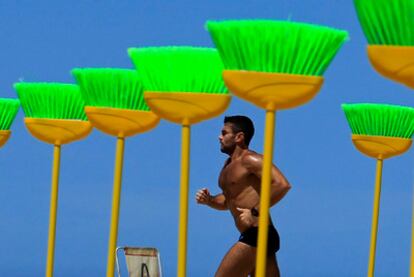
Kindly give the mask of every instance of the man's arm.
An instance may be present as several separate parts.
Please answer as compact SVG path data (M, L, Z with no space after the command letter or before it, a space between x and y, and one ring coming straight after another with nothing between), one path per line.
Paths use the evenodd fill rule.
M215 209L220 210L227 210L228 208L226 204L226 199L224 195L225 194L219 194L215 196L211 195L207 188L203 188L196 193L196 199L197 203L207 205Z
M270 207L274 205L280 201L287 193L290 190L291 186L288 181L281 172L276 166L272 165L271 176L271 192ZM254 153L245 156L243 159L244 166L253 174L262 180L263 158L261 155ZM259 204L255 208L259 211ZM259 188L260 192L260 186Z

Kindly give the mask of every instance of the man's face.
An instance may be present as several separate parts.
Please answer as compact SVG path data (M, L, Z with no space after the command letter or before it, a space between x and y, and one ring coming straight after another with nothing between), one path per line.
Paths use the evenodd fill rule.
M236 134L234 133L230 123L226 123L223 127L220 134L219 139L221 148L221 152L228 154L230 154L234 151L236 144Z

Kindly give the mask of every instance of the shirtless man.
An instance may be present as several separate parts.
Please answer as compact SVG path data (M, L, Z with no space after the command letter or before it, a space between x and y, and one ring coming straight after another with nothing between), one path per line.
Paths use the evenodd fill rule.
M211 195L207 188L200 189L196 195L197 203L207 205L218 210L230 210L237 228L241 234L238 241L232 247L225 256L216 272L215 277L239 277L254 276L255 269L259 210L261 180L263 161L263 156L247 148L254 133L254 127L252 121L246 116L231 116L224 119L224 126L219 137L222 152L229 156L219 176L219 183L222 193L214 196ZM276 253L279 248L279 236L270 218L268 235L266 276L280 276L279 270L276 259ZM274 205L282 199L291 187L289 183L279 170L274 165L272 169L271 194L270 206Z

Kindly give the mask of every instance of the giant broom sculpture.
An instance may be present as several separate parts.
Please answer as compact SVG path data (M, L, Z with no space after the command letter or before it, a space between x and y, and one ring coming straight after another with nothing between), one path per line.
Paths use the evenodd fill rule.
M140 75L143 79L145 92L145 99L153 111L161 117L169 121L182 125L181 171L180 180L179 236L178 243L178 256L177 277L186 277L187 226L188 214L189 170L190 144L190 129L191 125L221 114L226 109L230 102L230 98L222 80L221 73L223 66L216 49L189 47L155 47L153 48L136 48L129 49L129 53Z
M354 2L360 24L368 41L367 53L372 66L382 75L388 78L414 88L414 2L407 0L354 0Z
M107 277L113 277L115 265L116 246L117 240L121 190L123 161L125 138L148 131L156 126L160 118L150 111L143 98L142 84L135 70L107 68L87 68L85 69L74 69L72 72L76 79L80 87L86 103L85 112L94 127L107 134L117 137L116 158L115 162L110 231L108 246L107 271Z
M408 86L414 89L414 1L408 0L354 0L354 4L356 9L359 21L368 42L367 52L370 61L375 70L385 77ZM411 248L410 271L410 276L414 277L414 205L413 203L412 222Z
M6 143L9 138L11 134L10 128L15 118L17 113L20 106L20 102L16 99L0 98L0 147L1 147Z
M345 113L352 132L352 140L356 148L367 156L377 159L377 163L373 211L371 233L370 251L368 269L368 277L373 277L375 269L375 258L380 200L383 160L397 155L401 155L408 150L412 143L411 138L414 132L414 109L409 107L381 104L344 104L342 107Z
M233 20L219 22L211 21L207 22L207 27L218 50L226 69L223 74L226 85L234 94L266 110L266 118L263 168L261 188L258 244L256 266L256 277L265 277L267 238L267 227L269 223L269 217L271 170L273 155L273 146L275 122L275 111L299 106L309 101L316 95L323 83L322 75L337 52L347 37L347 32L320 26L291 22L264 20Z
M71 84L49 83L28 83L22 82L14 85L20 100L25 116L24 120L27 128L33 136L42 141L54 145L54 152L50 210L48 247L47 254L46 277L53 277L54 255L57 213L58 197L58 189L60 166L61 145L69 143L81 139L87 136L93 128L87 120L84 110L84 102L81 96L78 86Z

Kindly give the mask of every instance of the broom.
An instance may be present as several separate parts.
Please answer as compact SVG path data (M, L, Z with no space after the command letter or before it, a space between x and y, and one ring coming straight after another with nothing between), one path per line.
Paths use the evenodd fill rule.
M0 147L4 145L6 143L9 138L11 133L10 128L17 114L20 104L19 100L16 99L0 98Z
M354 0L354 3L360 24L367 39L369 45L367 48L368 56L372 65L378 72L384 76L413 88L414 86L414 24L414 2L407 0Z
M54 145L54 153L51 194L49 225L48 250L47 254L46 277L53 276L54 254L57 212L58 198L58 188L60 165L60 161L61 145L86 137L90 132L92 128L90 124L87 120L84 111L84 102L79 91L78 86L70 84L50 83L29 83L21 82L14 85L21 103L25 116L25 124L31 134L40 140Z
M228 21L207 21L207 28L220 54L226 69L223 74L226 85L234 94L266 110L266 118L263 167L261 188L258 244L256 264L256 276L261 277L265 276L267 239L267 227L269 223L269 214L271 171L276 110L291 108L301 105L311 100L321 87L323 80L322 75L348 36L347 32L326 27L294 22L263 20L232 20Z
M115 162L110 231L108 247L107 276L113 277L114 273L116 249L118 230L119 215L123 160L125 139L127 137L150 130L158 124L159 119L154 113L150 111L143 98L142 84L135 70L111 68L86 68L82 69L73 69L72 73L76 79L80 87L86 103L85 111L93 126L109 135L117 137L116 158Z
M368 41L369 46L367 47L368 57L373 67L382 75L388 78L414 88L414 8L414 2L407 0L354 0L354 3L360 24ZM414 209L413 211L413 219L410 267L410 276L414 276Z
M207 48L187 47L151 47L149 48L132 48L128 51L143 81L146 101L153 111L161 117L178 124L182 125L181 167L180 182L179 232L178 245L178 257L177 276L182 277L186 276L187 223L188 219L189 160L190 154L190 126L201 121L222 114L229 104L230 98L221 77L223 66L216 49Z
M368 271L368 277L374 276L375 264L375 258L380 200L382 172L383 160L403 153L408 150L412 142L411 138L414 132L414 109L409 107L381 104L343 104L342 107L352 131L352 140L357 149L363 153L373 158L377 159L376 180L375 185L373 214L371 232L371 238Z

